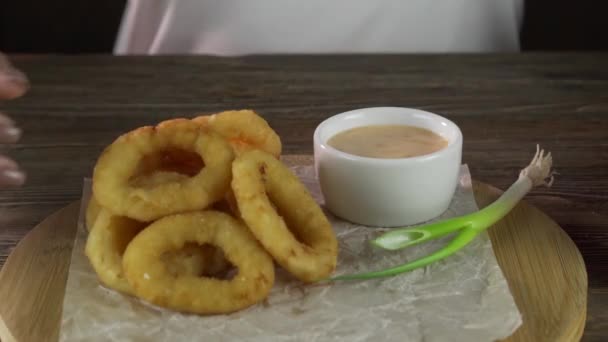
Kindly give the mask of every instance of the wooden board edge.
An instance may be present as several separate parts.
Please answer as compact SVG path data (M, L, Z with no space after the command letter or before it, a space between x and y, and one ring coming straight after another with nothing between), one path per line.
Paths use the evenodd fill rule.
M576 278L576 282L581 282L579 289L585 299L580 305L574 316L569 320L569 324L560 326L559 330L564 332L557 341L575 341L580 340L583 334L586 323L587 312L588 284L588 276L585 263L580 251L574 242L569 236L557 223L541 210L523 199L509 215L514 215L519 211L525 210L533 212L534 214L542 217L545 221L553 223L556 227L555 232L559 237L563 244L568 244L575 255L575 262L582 267L576 268L582 273ZM492 194L492 201L500 196L503 191L491 185L485 183L474 181L474 188L476 200L480 209L491 203L490 198L480 194ZM497 243L494 229L501 227L506 223L502 220L489 229L489 234L499 264L504 273L509 273L504 270L510 269L507 261L501 259L499 243ZM514 274L505 275L507 281L521 312L525 311L520 307L523 294L520 293L521 289L510 279ZM528 328L524 319L524 323L505 341L517 340L518 341L525 341L528 339L520 337L528 336Z
M16 338L14 337L2 318L1 316L0 318L0 341L7 342L18 342Z
M48 217L30 231L17 245L7 259L5 264L0 271L0 284L12 284L12 286L0 286L0 319L1 323L0 332L2 341L34 341L57 340L64 292L65 287L76 229L80 202L76 201L57 211ZM24 272L23 270L33 269L37 270L51 268L55 272ZM28 318L27 326L16 321L24 316ZM54 312L56 317L50 319L44 316L45 312ZM15 287L31 289L28 291L15 291ZM24 307L31 307L30 311L26 313L20 310ZM30 248L34 248L41 253L30 253ZM42 305L42 309L38 310L32 309L38 305ZM66 224L54 224L57 222L69 222ZM16 326L21 328L9 329ZM41 244L44 248L40 249Z

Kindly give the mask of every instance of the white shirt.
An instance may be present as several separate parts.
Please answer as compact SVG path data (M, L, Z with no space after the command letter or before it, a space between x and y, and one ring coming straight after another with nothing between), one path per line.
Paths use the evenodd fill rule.
M414 52L425 53L519 51L519 30L522 18L523 0L128 0L115 48L115 54L160 54L193 53L221 55L235 55L273 53L401 53Z

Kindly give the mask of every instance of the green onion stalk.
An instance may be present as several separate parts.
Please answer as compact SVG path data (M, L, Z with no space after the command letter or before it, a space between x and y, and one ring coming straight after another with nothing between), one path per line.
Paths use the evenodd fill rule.
M552 170L552 158L551 153L546 153L537 146L536 153L529 165L520 172L519 177L496 201L483 209L470 214L416 227L397 228L372 240L371 244L379 248L392 251L401 249L445 236L452 233L459 233L446 246L436 252L408 263L389 268L365 273L341 275L328 279L330 281L368 279L394 276L420 268L448 257L461 249L474 240L477 235L503 218L517 205L532 188L539 186L549 187L553 184L554 174Z

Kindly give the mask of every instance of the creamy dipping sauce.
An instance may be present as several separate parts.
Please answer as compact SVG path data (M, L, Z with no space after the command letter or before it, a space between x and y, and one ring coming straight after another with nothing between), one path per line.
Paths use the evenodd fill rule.
M418 127L406 125L369 125L350 129L339 133L335 135L328 140L328 145L343 152L363 157L392 159L414 157L429 154L435 152L444 148L448 145L448 141L439 135L429 130Z

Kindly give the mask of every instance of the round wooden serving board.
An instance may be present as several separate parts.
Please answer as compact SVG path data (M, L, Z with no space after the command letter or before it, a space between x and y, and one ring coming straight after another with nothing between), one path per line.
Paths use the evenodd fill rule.
M568 235L553 221L538 209L523 202L519 205L504 219L489 230L495 254L508 282L523 318L523 324L507 341L572 341L580 339L585 325L587 301L587 273L580 253ZM61 310L80 204L76 202L53 214L33 229L17 246L8 258L0 273L0 337L3 342L57 341ZM474 183L475 198L481 208L488 205L500 195L500 190L482 183ZM300 164L301 158L286 159L291 164Z

